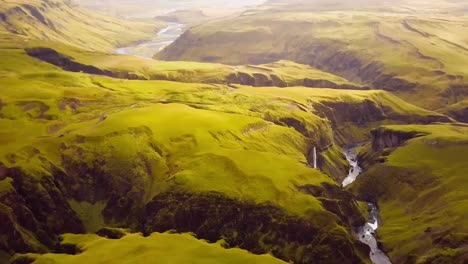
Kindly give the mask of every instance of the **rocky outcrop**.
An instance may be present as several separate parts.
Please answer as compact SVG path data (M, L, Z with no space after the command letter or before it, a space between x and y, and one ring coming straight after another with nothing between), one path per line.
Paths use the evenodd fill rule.
M429 124L439 122L453 122L450 118L444 115L433 112L433 115L429 112L426 114L413 113L409 111L404 113L398 112L384 104L368 99L366 99L361 102L347 102L323 101L319 103L313 104L316 114L329 120L334 130L334 136L337 143L344 145L354 142L360 142L365 140L369 140L368 133L374 127L381 125L383 121L390 121L396 124L406 124L410 123L423 124ZM356 126L359 129L349 129Z
M403 131L393 130L386 127L381 127L376 129L371 132L372 136L372 149L375 151L379 151L383 150L387 148L396 148L402 145L407 141L414 138L419 137L427 135L426 134L414 131Z
M122 230L115 228L103 227L96 232L97 235L110 239L119 239L125 236L125 232L122 231Z
M426 134L415 131L408 131L394 130L388 127L380 127L371 131L372 140L367 144L365 146L359 155L360 166L365 170L366 170L379 163L384 163L389 155L397 148L402 146L408 141L414 138L425 136Z
M373 101L367 99L359 103L354 103L327 101L323 102L314 106L318 113L321 117L325 117L331 122L332 126L337 127L338 125L345 124L350 122L354 124L359 126L363 126L370 123L375 122L381 121L386 119L386 115L383 109L380 107Z
M94 66L88 65L83 64L75 61L71 58L59 53L55 50L50 48L45 48L40 47L34 48L26 49L26 53L30 56L54 65L66 71L76 72L80 72L98 75L102 75L120 79L141 80L145 80L146 78L140 76L132 73L126 72L116 72L107 70L103 70Z

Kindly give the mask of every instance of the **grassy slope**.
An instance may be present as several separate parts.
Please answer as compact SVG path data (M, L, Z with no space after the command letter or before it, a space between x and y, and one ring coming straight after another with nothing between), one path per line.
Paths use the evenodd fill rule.
M167 234L155 233L148 237L143 237L137 234L131 234L126 236L119 240L111 240L100 237L96 235L64 235L63 243L74 244L85 251L78 255L53 254L37 255L30 255L30 258L38 258L32 263L37 264L81 263L85 262L90 264L107 263L142 263L157 259L158 263L221 263L231 264L240 263L247 263L254 264L258 263L273 264L286 263L267 255L254 255L246 251L238 249L225 249L219 244L209 244L203 241L197 239L187 234Z
M0 162L7 167L16 167L40 181L53 175L51 165L69 173L69 180L87 177L93 172L106 177L112 189L134 201L149 202L154 195L170 190L197 192L218 191L228 196L257 203L268 202L285 210L291 215L313 218L312 224L324 232L333 231L345 240L350 241L351 235L338 224L339 219L328 212L317 198L299 191L296 186L334 184L332 179L321 173L308 167L305 155L311 143L323 137L333 141L330 129L325 120L313 113L313 108L300 110L308 101L299 95L302 91L319 102L320 92L305 88L298 88L290 94L287 90L263 89L255 90L251 87L232 88L221 85L182 83L162 81L129 81L62 71L56 67L27 56L21 48L10 49L18 39L5 32L0 67L2 85L0 115ZM106 202L94 197L94 179L89 179L88 185L70 185L71 193L77 188L86 194L85 198L67 201L83 220L91 232L103 224L102 212ZM290 115L306 121L306 128L313 132L308 139L292 128L271 122ZM358 101L375 93L343 91L323 90L323 98ZM8 177L0 181L3 194L9 194L15 191ZM29 242L44 250L30 233L25 233ZM83 166L92 172L85 174L78 173Z
M282 10L261 10L246 12L243 15L209 23L193 28L181 38L157 56L162 59L173 60L187 60L221 62L230 64L263 63L280 59L287 59L306 64L310 64L320 69L340 75L354 81L362 81L378 88L393 90L405 98L422 106L436 109L462 100L466 95L466 82L462 79L468 77L463 65L468 55L464 30L467 18L460 16L445 16L439 20L440 15L419 14L415 17L408 14L361 11L344 11L308 12L297 10L290 11L286 8ZM456 85L465 85L459 92ZM394 80L388 79L389 77L394 76Z
M22 160L28 164L36 159L30 157L33 145L55 163L60 165L59 144L76 145L77 134L89 138L81 147L90 153L88 164L98 155L115 160L112 164L126 164L125 160L137 157L139 152L144 151L148 142L144 140L130 148L132 136L112 137L112 133L134 128L146 127L153 132L151 136L163 150L165 156L155 158L153 166L162 166L160 170L155 170L156 186L167 186L166 178L173 178L175 183L199 191L221 191L235 197L252 199L258 202L272 201L296 213L303 213L309 210L320 210L320 204L311 196L291 191L292 186L310 183L332 182L318 171L307 169L305 155L311 142L319 142L322 137L332 141L331 129L325 120L314 114L315 110L307 105L324 101L338 101L358 104L366 99L374 101L404 115L430 116L434 113L414 107L383 91L349 91L324 89L292 88L286 89L241 87L237 89L216 85L198 84L187 84L159 81L129 81L57 71L47 64L39 64L43 71L26 72L3 78L1 120L2 148L1 153L6 164L13 164L8 153L16 153L12 159L17 164ZM271 123L285 117L294 117L303 122L311 138L306 138L293 129ZM269 186L259 193L257 188L260 183ZM24 62L36 63L33 59L23 55ZM200 174L217 176L209 179L199 178ZM233 170L233 173L219 174L215 171ZM98 141L102 148L94 148ZM145 195L154 195L154 189ZM56 138L63 133L64 138ZM33 168L41 164L33 163Z
M19 0L13 1L2 1L0 4L0 13L5 17L0 23L0 28L13 33L19 34L23 36L24 46L28 41L37 39L60 42L77 47L93 50L110 51L115 47L146 39L152 38L156 30L163 27L163 23L131 21L118 19L106 16L83 9L68 1L58 0L50 1L46 4L40 0L29 1Z
M461 263L467 257L466 244L468 240L468 210L466 203L468 187L466 177L468 171L466 165L466 156L468 152L468 127L464 125L441 125L424 126L388 126L387 130L423 133L428 135L419 138L413 139L386 157L386 162L373 167L358 180L353 188L362 194L369 193L375 196L379 202L382 220L384 224L379 231L379 235L390 255L397 263L407 260L430 263Z
M68 46L58 42L32 40L23 46L29 49L39 47L49 47L81 64L92 65L105 70L109 70L115 72L127 72L135 74L146 79L158 79L182 82L203 83L237 83L246 84L254 86L271 86L276 85L280 86L321 85L326 88L365 89L365 87L329 73L321 71L309 66L299 64L289 61L280 61L273 63L262 65L250 65L232 66L214 63L205 63L181 61L173 62L159 61L132 56L110 54L107 52L100 52L85 50Z
M414 107L383 91L354 91L323 89L310 89L302 87L283 89L240 86L236 89L221 85L182 83L162 81L130 81L63 71L26 55L21 48L13 49L3 48L1 52L5 63L0 64L2 83L0 131L1 141L0 160L7 167L18 167L40 179L51 175L50 163L70 173L70 179L84 175L76 175L77 166L84 166L112 178L111 185L116 191L126 193L131 200L147 202L155 195L171 189L199 192L216 191L237 199L271 203L284 209L292 215L315 216L313 224L325 231L337 228L337 220L327 212L317 198L298 191L296 186L334 184L333 180L316 170L308 168L306 155L311 145L333 143L333 136L327 120L318 116L315 107L323 102L342 102L346 104L358 104L368 99L400 114L424 118L435 113ZM103 204L91 195L84 200L71 201L72 208L81 212L86 227L95 228L104 222L101 215ZM303 123L308 137L277 121L283 118L293 117ZM75 186L92 193L94 186ZM11 42L5 40L5 46L10 46ZM126 190L128 183L132 191Z
M312 224L326 232L338 232L340 238L350 239L350 234L338 225L338 219L330 214L316 197L300 192L296 187L306 185L335 184L332 179L307 166L307 152L312 145L334 143L331 127L327 120L319 115L318 107L325 102L338 102L358 105L371 101L393 113L425 119L436 114L408 104L384 91L349 91L298 87L289 89L240 87L236 89L222 85L183 83L160 81L128 81L77 73L64 72L51 65L40 62L26 55L21 47L22 38L1 32L1 50L0 75L2 86L0 101L0 161L7 167L18 167L40 180L52 175L51 164L70 174L70 179L83 177L90 182L70 186L71 192L81 188L84 193L89 189L88 197L69 202L76 211L86 211L81 213L86 227L97 227L103 222L102 215L103 202L93 195L93 178L86 179L90 174L79 174L82 165L91 171L110 179L110 188L132 200L149 201L154 195L172 189L193 192L216 191L237 199L253 201L257 203L268 202L285 210L291 215L312 216ZM304 71L308 75L317 71L298 65L286 63L288 67L275 69L286 76ZM304 131L288 127L279 121L284 118L294 118L304 125ZM0 193L11 193L13 188L10 178L0 180ZM266 66L276 68L282 63ZM368 127L360 127L360 134ZM301 69L289 72L297 66ZM326 78L337 78L328 74Z

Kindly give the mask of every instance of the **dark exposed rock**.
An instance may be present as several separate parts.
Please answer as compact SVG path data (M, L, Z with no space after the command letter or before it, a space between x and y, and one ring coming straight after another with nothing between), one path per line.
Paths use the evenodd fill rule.
M380 75L372 81L372 86L378 88L383 89L389 91L404 91L408 92L408 91L412 90L418 86L418 84L412 83L397 77L394 75Z
M287 82L280 77L275 74L270 74L270 77L272 81L273 85L273 86L278 87L285 87L289 86Z
M227 78L227 82L230 83L234 83L243 85L247 85L254 86L255 82L255 78L254 78L250 75L246 73L240 72L236 73L234 73L228 76Z
M255 84L253 85L257 87L268 86L273 86L273 81L272 81L270 76L265 74L259 73L253 73L253 77L255 80Z
M55 253L65 254L72 255L76 255L82 253L82 251L77 245L73 244L61 243L63 244L58 245L55 250Z
M35 262L36 260L36 258L32 256L26 255L20 255L13 257L13 258L10 262L10 264L31 264Z
M387 148L395 148L400 146L409 140L418 137L424 136L425 134L419 132L415 132L397 131L385 128L384 126L380 128L376 129L371 132L372 136L372 149L375 151L379 151L383 150Z
M97 235L110 239L119 239L125 236L125 234L122 230L113 228L104 227L104 228L99 229L96 233Z
M364 126L370 123L384 120L386 119L386 115L381 107L380 107L374 102L367 99L362 102L354 104L350 103L338 102L328 101L330 102L322 102L320 106L320 104L314 105L318 112L317 112L321 117L325 117L330 120L332 125L336 127L340 124L345 124L351 122L359 126Z

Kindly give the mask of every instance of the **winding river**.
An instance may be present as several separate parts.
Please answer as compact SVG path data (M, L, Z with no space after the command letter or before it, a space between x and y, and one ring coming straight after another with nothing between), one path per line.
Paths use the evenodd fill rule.
M366 224L359 229L357 235L360 241L368 245L371 250L370 255L371 261L375 264L391 264L391 262L387 255L380 249L379 249L375 233L379 226L379 211L377 205L373 203L368 202L369 214L370 218ZM355 181L362 171L362 168L359 167L358 160L358 155L355 147L345 149L344 153L351 167L347 176L342 183L343 187L347 186Z
M168 23L167 27L166 27L159 31L153 39L149 41L141 42L137 44L125 47L117 48L115 51L117 54L130 55L147 58L151 58L157 53L161 51L166 47L172 43L180 36L183 34L185 28L185 24L175 23Z

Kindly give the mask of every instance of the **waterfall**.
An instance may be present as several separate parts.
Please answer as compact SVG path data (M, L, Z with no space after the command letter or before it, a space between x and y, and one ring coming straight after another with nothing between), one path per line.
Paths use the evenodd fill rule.
M314 147L313 152L313 165L314 169L317 169L317 151L316 147Z

